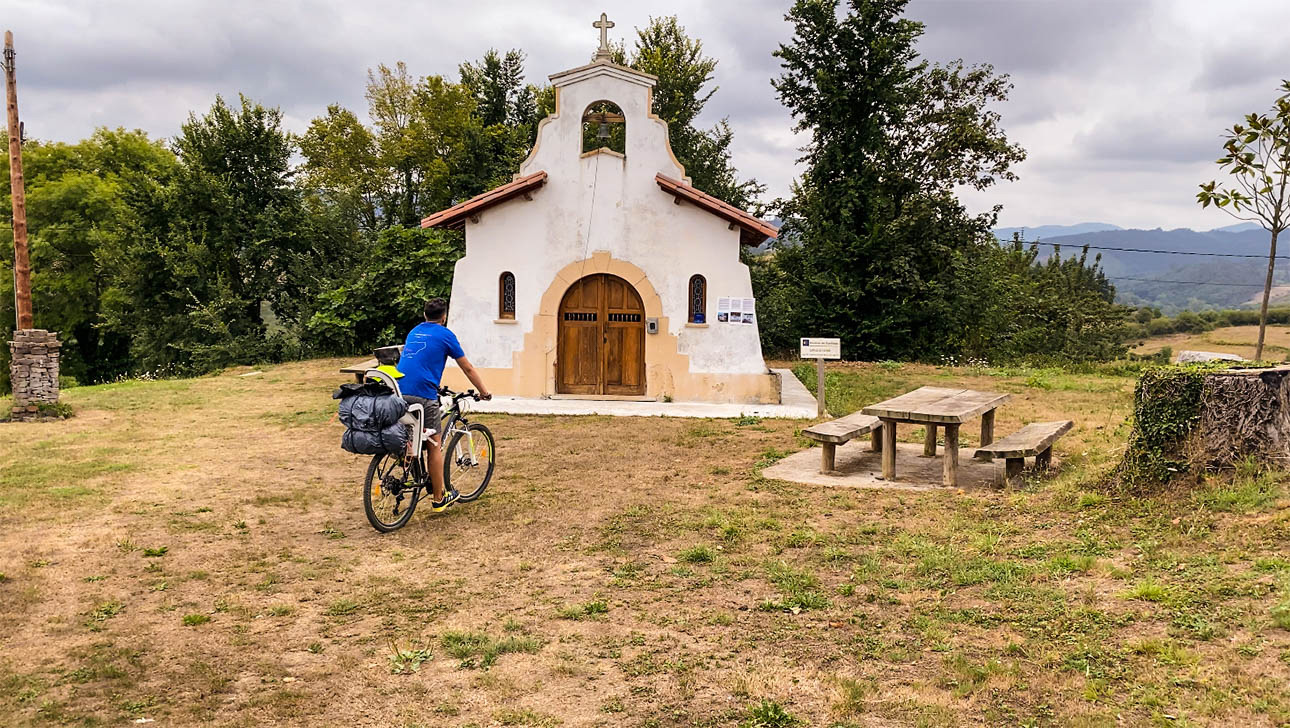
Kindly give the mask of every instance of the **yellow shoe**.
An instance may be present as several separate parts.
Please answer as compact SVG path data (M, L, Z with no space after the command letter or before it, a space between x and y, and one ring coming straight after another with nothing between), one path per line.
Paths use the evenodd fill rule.
M445 511L448 507L454 504L459 498L459 492L455 489L450 489L445 495L444 499L438 502L432 501L431 506L433 512L437 513Z

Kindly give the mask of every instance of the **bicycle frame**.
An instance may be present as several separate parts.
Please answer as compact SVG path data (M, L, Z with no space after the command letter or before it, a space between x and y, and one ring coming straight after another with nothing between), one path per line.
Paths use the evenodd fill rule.
M469 428L469 422L461 405L461 401L471 396L467 393L450 393L452 397L452 403L446 411L445 417L441 421L441 447L447 447L448 441L452 436L460 432L465 434L465 440L468 448L470 461L472 466L477 466L479 462L474 447L474 434Z

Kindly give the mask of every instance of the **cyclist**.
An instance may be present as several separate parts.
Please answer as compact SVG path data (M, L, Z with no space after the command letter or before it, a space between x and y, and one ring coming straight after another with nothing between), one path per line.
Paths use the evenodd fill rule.
M454 333L445 326L447 303L443 298L431 298L424 305L424 321L409 332L397 368L403 374L399 385L405 400L410 404L422 404L425 409L425 427L434 431L431 440L429 454L429 468L432 486L432 510L439 513L458 499L458 491L444 492L444 469L441 445L439 397L438 390L447 358L451 357L478 391L480 399L489 400L492 396L479 374L466 357Z

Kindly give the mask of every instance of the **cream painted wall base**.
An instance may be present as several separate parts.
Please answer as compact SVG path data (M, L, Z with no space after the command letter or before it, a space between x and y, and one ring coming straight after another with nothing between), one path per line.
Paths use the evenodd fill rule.
M532 318L532 327L524 334L522 349L512 352L512 367L477 368L492 393L521 397L538 398L556 395L556 366L559 305L569 287L584 276L601 273L617 276L633 286L642 299L646 317L659 319L659 333L645 335L646 399L658 401L778 404L781 400L779 377L768 370L761 373L716 373L691 371L689 356L680 352L678 335L672 332L659 293L641 268L629 262L615 258L608 251L596 251L589 258L571 263L560 270L541 297L537 312ZM451 364L444 374L444 383L452 389L470 386L461 371ZM469 358L472 352L467 344L466 353ZM458 336L467 341L459 330Z
M647 366L647 396L642 399L657 401L732 403L749 404L780 404L780 376L769 372L761 375L696 374L659 371ZM477 368L490 390L497 395L532 398L559 397L552 387L549 391L543 386L534 387L537 378L526 376L514 369L491 369ZM458 367L450 365L444 372L443 383L454 390L461 391L472 386ZM606 396L605 400L622 399ZM584 396L580 399L598 399Z

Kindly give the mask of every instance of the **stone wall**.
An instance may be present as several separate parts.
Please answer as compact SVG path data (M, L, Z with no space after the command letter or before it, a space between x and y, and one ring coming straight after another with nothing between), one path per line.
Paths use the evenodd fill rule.
M40 411L42 405L53 406L59 401L59 360L61 344L56 333L37 329L15 331L14 340L10 343L11 357L11 379L13 391L13 401L12 418L16 420L38 419L48 415Z

